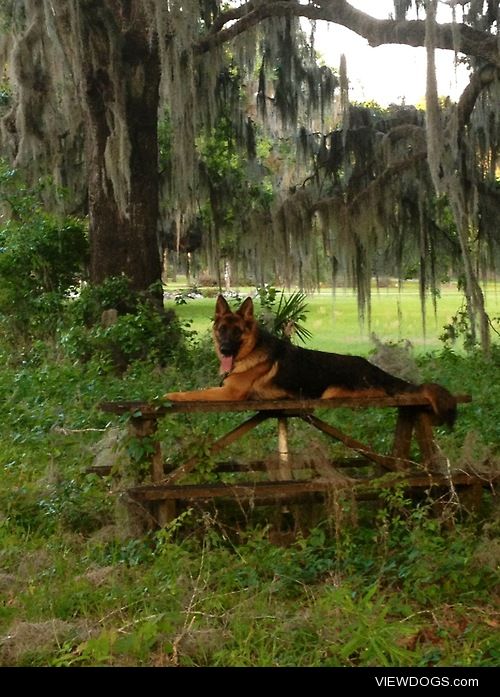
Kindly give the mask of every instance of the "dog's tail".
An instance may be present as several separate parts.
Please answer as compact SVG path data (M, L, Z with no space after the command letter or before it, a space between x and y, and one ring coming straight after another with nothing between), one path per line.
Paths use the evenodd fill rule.
M457 402L455 397L446 389L440 385L435 383L425 383L419 386L419 390L430 402L434 415L433 421L437 425L445 425L450 429L452 429L456 419L457 413Z

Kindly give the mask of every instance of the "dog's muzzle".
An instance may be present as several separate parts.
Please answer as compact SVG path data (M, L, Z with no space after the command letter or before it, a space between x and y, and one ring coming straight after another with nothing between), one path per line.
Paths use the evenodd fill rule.
M221 354L227 357L234 356L238 353L239 347L239 343L235 342L224 342L220 344L219 349Z

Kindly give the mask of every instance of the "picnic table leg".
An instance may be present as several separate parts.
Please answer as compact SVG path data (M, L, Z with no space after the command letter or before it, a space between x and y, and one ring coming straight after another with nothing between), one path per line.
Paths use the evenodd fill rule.
M398 469L405 469L409 461L411 444L417 414L414 408L410 407L399 407L395 431L395 435L392 453L395 459L395 463Z
M278 417L278 435L279 479L282 480L290 480L292 477L289 460L288 439L288 419L285 417Z
M424 411L419 411L415 423L415 432L421 455L421 465L428 467L432 465L433 460L435 460L438 449L434 437L431 415Z
M288 440L289 433L288 424L289 417L284 413L281 415L277 414L278 432L278 468L275 472L275 479L281 481L289 481L293 479ZM303 510L295 504L291 504L284 502L276 511L274 524L276 528L277 539L285 540L291 537L295 538L296 533L301 520L304 516Z
M160 483L164 478L164 467L160 441L156 437L158 425L156 418L131 417L129 424L129 433L136 438L149 438L153 440L153 449L148 458L150 463L150 472L152 483ZM156 527L163 527L176 517L176 504L175 500L167 500L165 501L160 501L150 504L151 509L144 518L145 527L149 529Z
M480 510L483 494L483 482L477 481L469 486L459 487L458 494L460 502L467 512L472 513L477 512Z

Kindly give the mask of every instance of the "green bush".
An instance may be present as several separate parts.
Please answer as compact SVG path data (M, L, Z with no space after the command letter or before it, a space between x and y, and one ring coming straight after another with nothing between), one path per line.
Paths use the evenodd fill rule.
M113 309L120 314L136 313L140 299L140 295L131 289L129 280L124 276L109 278L99 285L84 286L76 299L69 305L68 318L73 325L92 327L100 323L103 311Z
M60 319L65 300L83 278L88 256L88 244L84 225L81 220L70 217L58 217L43 210L40 200L41 190L28 190L17 172L0 163L0 204L5 212L0 228L0 318L7 338L14 342L21 338L27 340L52 336Z
M67 323L70 328L61 333L61 343L69 357L87 361L94 357L100 359L104 365L109 365L122 371L134 361L148 359L159 365L165 365L179 346L184 336L174 311L161 309L147 295L132 291L128 280L124 277L108 278L102 285L85 287L77 298L68 305ZM107 310L116 310L117 315L107 322L103 322L103 312Z

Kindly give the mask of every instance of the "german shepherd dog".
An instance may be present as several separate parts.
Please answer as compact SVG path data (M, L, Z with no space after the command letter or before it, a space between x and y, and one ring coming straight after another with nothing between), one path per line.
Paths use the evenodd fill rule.
M216 304L213 334L216 351L220 361L220 372L223 377L221 386L196 391L167 393L164 398L173 401L229 401L290 398L307 399L346 397L370 397L391 396L408 393L420 395L428 400L434 416L434 423L452 426L456 416L456 400L445 388L433 383L416 385L388 373L361 357L310 350L292 345L289 341L272 336L255 320L252 300L249 296L236 312L232 311L224 297L219 295Z

